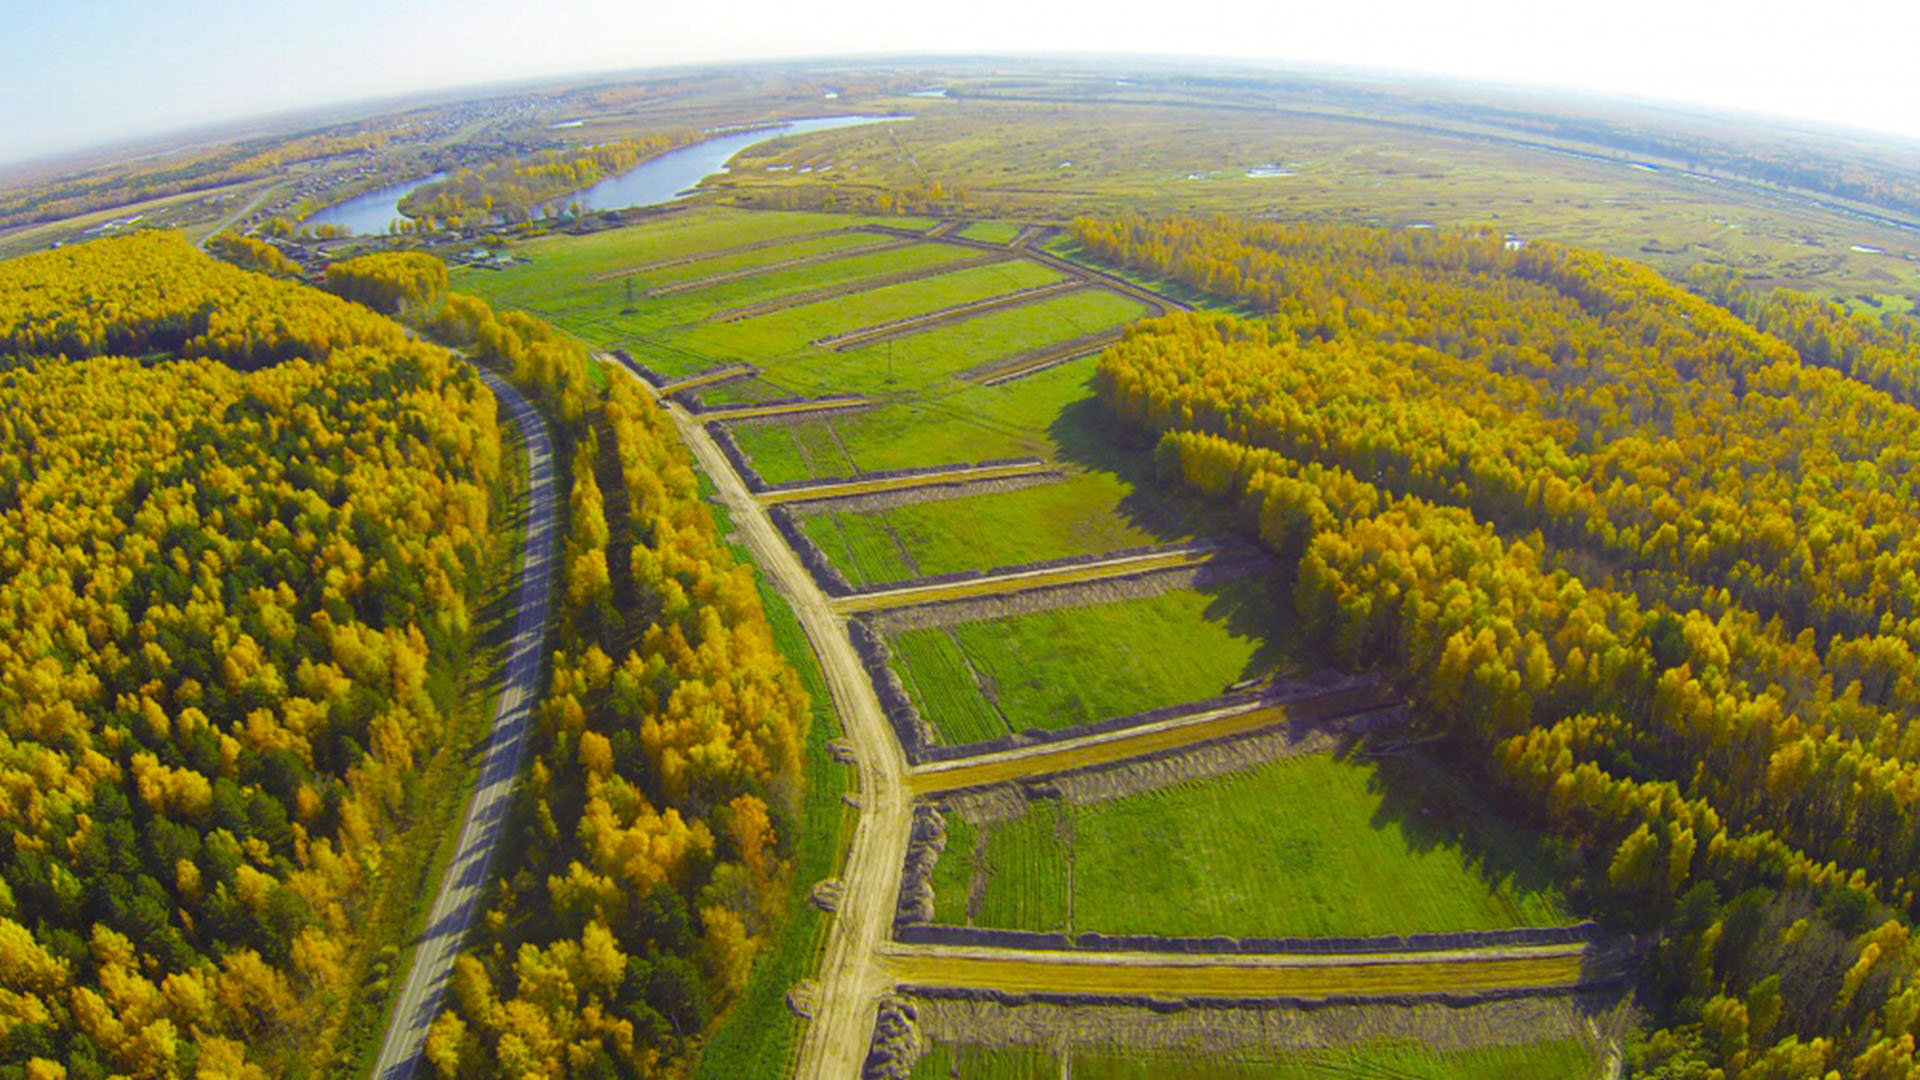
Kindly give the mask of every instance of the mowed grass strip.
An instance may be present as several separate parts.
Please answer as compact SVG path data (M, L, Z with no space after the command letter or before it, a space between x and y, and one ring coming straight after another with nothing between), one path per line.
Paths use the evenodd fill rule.
M1453 932L1567 924L1571 921L1556 883L1561 873L1532 836L1499 821L1472 795L1423 759L1409 754L1386 763L1306 753L1269 762L1244 772L1072 808L1074 929L1127 935L1311 937ZM951 849L942 857L969 857Z
M1030 461L986 466L960 466L939 472L822 483L801 488L770 491L760 494L760 500L768 505L898 491L963 482L969 483L1028 476L1052 471L1054 467L1045 462Z
M1352 957L1183 957L1142 954L1042 954L1038 953L963 955L896 946L883 963L906 988L918 987L1098 995L1111 997L1324 999L1336 997L1387 997L1428 994L1468 995L1515 989L1567 989L1581 985L1585 948L1577 946L1505 951L1494 955L1389 954Z
M1030 455L1051 456L1056 449L1046 430L1067 405L1090 398L1093 360L1089 357L1000 387L966 385L942 397L887 401L867 411L842 417L800 419L787 424L744 426L733 431L737 442L769 484L846 477L860 472L929 466L953 461ZM833 445L834 453L810 456L797 452L798 443Z
M1105 765L1277 727L1292 719L1284 706L1270 705L1223 713L1199 722L1154 727L1118 735L1061 744L1022 754L994 754L988 760L948 763L916 769L909 775L909 787L917 797L1017 780L1037 779L1078 769ZM963 732L954 730L955 742L963 741Z
M675 345L697 352L730 355L743 359L764 360L805 349L815 339L972 302L1064 279L1059 271L1028 260L1011 260L782 310L736 322L700 324L675 337Z
M833 600L836 611L847 614L994 595L1003 595L1040 588L1086 583L1162 570L1202 565L1219 554L1210 547L1187 546L1174 549L1095 562L988 576L976 579L896 588L874 593L858 594Z
M1600 1064L1593 1046L1568 1037L1520 1045L1441 1049L1416 1043L1378 1042L1349 1046L1245 1051L1218 1055L1199 1048L1184 1052L1153 1048L1075 1049L1067 1053L1069 1074L1057 1055L1033 1047L935 1043L916 1062L911 1080L1057 1080L1066 1074L1077 1080L1586 1080L1598 1074Z
M702 423L728 422L767 417L777 417L798 413L825 412L864 407L867 403L863 398L829 400L807 400L766 404L750 404L725 407L692 414L695 420Z

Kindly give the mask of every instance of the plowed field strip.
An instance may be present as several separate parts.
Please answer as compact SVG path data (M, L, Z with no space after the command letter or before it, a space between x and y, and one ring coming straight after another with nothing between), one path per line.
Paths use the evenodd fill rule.
M649 289L645 295L652 297L666 297L767 274L776 271L807 267L850 257L894 250L909 246L919 241L905 240L885 240L880 242L785 259L682 281Z
M670 394L756 374L758 369L751 365L743 364L734 364L699 373L666 383L658 390L663 394Z
M1122 330L1111 330L1088 335L1031 353L1027 356L981 372L974 377L984 385L996 385L1098 352L1122 338Z
M763 239L743 244L704 250L594 274L590 279L597 282L616 279L629 274L642 273L686 265L739 254L847 233L867 231L858 226Z
M837 400L788 402L769 405L758 405L719 409L692 414L692 420L703 424L727 421L750 420L764 417L783 416L866 407L871 403L862 397Z
M1007 260L1013 257L1010 253L990 253L973 257L865 278L790 294L765 301L716 313L708 317L709 322L731 322L766 314L787 308L910 282Z
M939 471L887 477L829 482L763 492L758 497L766 505L843 498L946 484L969 483L1033 475L1054 471L1058 467L1043 461L984 466L969 466Z
M1090 287L1084 280L1071 278L998 296L991 297L888 323L818 339L813 344L839 351L916 333L951 322L974 317L1000 310L1035 303L1069 292Z
M1470 995L1517 989L1572 989L1586 981L1587 946L1556 946L1435 953L1322 956L1197 957L1146 953L1064 954L987 949L969 950L893 945L884 950L882 964L904 988L918 987L1127 997L1276 998L1389 997L1424 994Z
M1077 584L1159 570L1196 566L1218 557L1219 550L1211 546L1170 549L1103 561L1032 569L947 582L907 586L837 598L833 601L836 612L847 614L1023 591L1053 586Z
M916 797L1106 765L1289 724L1320 723L1388 708L1373 691L1343 691L1323 697L1285 703L1260 703L1170 719L1082 737L920 766L909 771L908 784Z

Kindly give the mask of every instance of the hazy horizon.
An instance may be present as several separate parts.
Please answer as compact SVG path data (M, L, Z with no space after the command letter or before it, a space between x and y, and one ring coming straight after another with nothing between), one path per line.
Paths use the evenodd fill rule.
M1212 0L1186 6L1178 23L1141 3L1109 5L1095 24L1076 14L989 0L952 27L922 11L857 0L803 10L754 0L722 11L673 0L643 11L608 0L552 0L534 14L505 0L424 0L395 4L345 0L323 10L264 11L236 0L189 0L162 10L121 0L87 0L26 10L0 47L0 94L33 107L18 110L0 136L0 164L15 166L214 127L398 98L688 66L1051 55L1333 67L1374 74L1448 78L1535 91L1618 97L1638 104L1736 112L1920 139L1920 114L1911 109L1920 74L1903 65L1904 22L1920 30L1920 11L1877 18L1878 33L1864 38L1840 16L1802 26L1769 18L1784 5L1626 1L1597 16L1495 0L1438 10L1400 0L1373 0L1336 11L1298 11ZM89 79L61 74L84 60Z

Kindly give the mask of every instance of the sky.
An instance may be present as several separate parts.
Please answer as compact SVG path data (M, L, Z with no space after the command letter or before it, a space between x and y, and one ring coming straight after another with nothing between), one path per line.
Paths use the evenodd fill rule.
M0 161L14 161L199 125L346 101L484 83L668 65L803 57L959 53L1167 53L1401 71L1721 107L1920 137L1920 3L1880 0L1596 0L1587 4L1537 0L1102 0L970 0L910 3L897 0L324 0L318 3L223 0L0 0Z

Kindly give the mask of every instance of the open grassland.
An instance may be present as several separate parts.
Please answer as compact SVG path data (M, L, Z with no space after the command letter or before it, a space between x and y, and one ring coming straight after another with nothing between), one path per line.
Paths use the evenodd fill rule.
M980 925L1050 931L1063 927L1021 922L1020 896L1033 869L1004 883L992 871L996 865L1031 866L1048 860L1072 866L1071 931L1182 936L1339 936L1446 932L1564 924L1568 920L1551 865L1527 836L1501 824L1469 794L1417 756L1382 763L1313 753L1272 761L1240 774L1073 808L1056 802L1073 817L1068 831L986 827L991 852L1005 829L1011 850L990 862ZM972 859L972 851L949 846L941 859ZM969 877L956 867L940 880Z
M1586 1080L1596 1074L1593 1050L1576 1040L1558 1040L1519 1046L1495 1046L1465 1050L1439 1050L1406 1042L1240 1055L1230 1059L1195 1053L1174 1055L1113 1049L1068 1051L1073 1080ZM928 1048L916 1064L911 1080L1056 1080L1065 1074L1059 1055L1029 1047L937 1043Z
M1133 954L1109 954L934 951L896 947L885 963L902 985L1092 995L1121 998L1174 997L1197 998L1289 998L1305 1000L1433 994L1473 995L1513 989L1575 988L1582 983L1586 952L1578 946L1558 946L1480 954L1384 954L1353 957L1198 957Z
M608 271L592 276L594 282L624 285L627 280L632 279L637 293L666 288L684 289L704 281L757 270L781 268L790 261L840 254L854 254L870 248L897 243L897 239L883 234L858 231L835 231L816 234L804 234L774 245L757 247L690 261L677 261L656 267Z
M941 859L934 865L931 881L934 892L934 923L944 925L965 925L968 921L968 907L975 863L971 855L974 850L976 829L957 813L945 816L946 847L969 853L966 859Z
M1056 853L1067 839L1062 832L1070 819L1059 802L1034 803L1025 816L995 826L986 836L984 872L991 884L982 898L981 925L1027 928L1048 931L1066 931L1070 924L1070 894L1067 865Z
M1213 532L1217 524L1202 503L1136 488L1112 472L1077 473L1057 483L900 506L880 511L833 513L841 524L865 518L854 528L884 532L896 538L922 576L986 569L1193 539ZM844 568L853 584L879 584L890 579L854 576L851 568ZM807 523L810 536L817 527L818 515Z
M789 172L739 169L719 184L746 202L809 183L796 168L830 161L856 168L867 183L911 189L927 174L966 192L971 212L1060 223L1088 213L1222 213L1385 224L1494 225L1527 236L1590 247L1646 261L1672 274L1701 261L1738 266L1761 280L1838 297L1885 292L1920 298L1920 236L1815 206L1804 197L1685 174L1685 161L1651 171L1516 142L1468 124L1441 131L1432 116L1404 115L1393 126L1273 104L1249 90L1246 100L1178 103L1173 92L1108 90L1114 101L1028 101L916 100L916 120L878 139L849 128L769 151L762 163L788 166Z
M893 401L852 416L811 418L784 425L758 425L736 429L736 440L768 483L841 477L858 473L1033 454L1052 457L1058 450L1046 432L1069 404L1088 401L1094 361L1090 357L998 387L966 386L946 394Z
M1271 582L1252 578L1197 589L1178 589L1147 598L1053 610L953 626L906 631L894 637L895 665L942 742L976 742L983 738L977 718L991 715L1007 726L983 737L1036 728L1056 729L1215 696L1239 680L1266 671L1281 661L1284 647L1272 639L1285 607Z
M693 326L675 336L675 346L699 353L751 360L765 360L801 350L817 339L1063 280L1061 272L1026 260L1010 260L786 309L735 322Z

